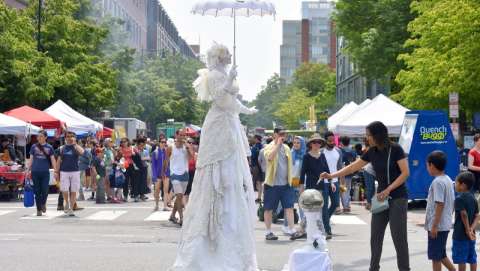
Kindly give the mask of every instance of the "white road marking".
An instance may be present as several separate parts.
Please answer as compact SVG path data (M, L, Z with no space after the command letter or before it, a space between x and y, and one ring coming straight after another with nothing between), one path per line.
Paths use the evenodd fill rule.
M47 212L43 214L41 215L43 216L36 216L36 213L29 215L21 217L21 219L28 220L48 220L64 215L64 212L62 211L53 211L47 210Z
M159 212L154 212L148 216L148 217L143 220L145 221L168 221L169 218L171 213L167 211L161 211L163 212L157 211Z
M6 210L4 211L0 211L0 216L15 212L14 210Z
M342 215L339 216L335 215L331 217L331 222L332 224L341 225L365 225L368 223L366 223L356 216L352 216Z
M0 236L25 236L25 234L21 233L0 233Z
M132 238L136 236L137 235L123 234L105 234L100 236L103 236L101 237L114 238Z
M126 213L128 212L119 210L118 211L114 210L112 211L99 211L91 215L86 218L88 220L110 221L117 219L117 218Z

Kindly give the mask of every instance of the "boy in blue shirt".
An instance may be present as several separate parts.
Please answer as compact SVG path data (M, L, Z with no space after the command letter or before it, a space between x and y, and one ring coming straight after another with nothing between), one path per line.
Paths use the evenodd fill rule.
M447 256L446 251L446 245L451 225L455 197L453 183L449 176L445 174L445 170L447 163L446 153L440 151L433 151L427 158L427 169L429 174L435 178L430 186L428 194L426 212L425 228L428 232L428 257L432 262L432 271L442 271L442 264L450 271L454 271L455 267Z
M477 257L475 249L476 240L475 232L475 228L478 222L479 217L478 215L479 211L477 202L472 193L470 192L475 182L475 178L473 174L469 172L462 172L456 177L455 188L459 194L455 200L455 219L453 235L452 256L453 262L458 265L458 271L466 271L466 263L470 264L470 270L476 270L477 264Z

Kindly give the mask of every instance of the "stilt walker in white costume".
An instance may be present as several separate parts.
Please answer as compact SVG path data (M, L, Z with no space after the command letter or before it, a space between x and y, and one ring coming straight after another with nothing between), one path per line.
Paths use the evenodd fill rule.
M249 146L245 132L240 122L239 113L250 114L256 113L257 109L245 107L237 98L238 88L236 80L237 73L234 65L227 74L227 66L231 64L231 55L226 47L215 43L208 53L207 60L208 68L199 70L199 78L193 83L200 100L211 102L211 106L203 125L197 163L197 167L189 202L186 210L177 257L171 271L257 271L254 229L256 218L255 196L247 158L250 154Z

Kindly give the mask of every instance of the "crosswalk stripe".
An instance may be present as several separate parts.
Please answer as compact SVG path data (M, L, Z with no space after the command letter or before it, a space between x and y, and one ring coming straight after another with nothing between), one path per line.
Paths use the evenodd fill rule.
M148 217L143 220L145 221L168 221L168 219L170 216L170 212L163 211L159 212L154 212L148 216Z
M368 223L366 223L362 220L356 216L349 216L345 215L339 216L335 215L331 217L331 222L332 224L343 225L365 225Z
M88 220L108 221L111 221L116 219L126 213L128 212L126 211L118 210L115 210L111 211L99 211L85 218Z
M27 215L20 218L20 219L29 220L49 220L60 216L64 214L64 212L60 211L53 211L47 210L47 212L41 216L36 216L36 213L30 214L32 215Z
M0 216L15 212L14 210L3 210L5 211L0 211Z

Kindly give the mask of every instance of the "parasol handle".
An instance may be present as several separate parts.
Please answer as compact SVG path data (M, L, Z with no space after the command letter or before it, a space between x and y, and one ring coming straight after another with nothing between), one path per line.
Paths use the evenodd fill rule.
M233 64L235 67L236 63L236 11L235 8L233 12L234 24L234 37L233 54Z

